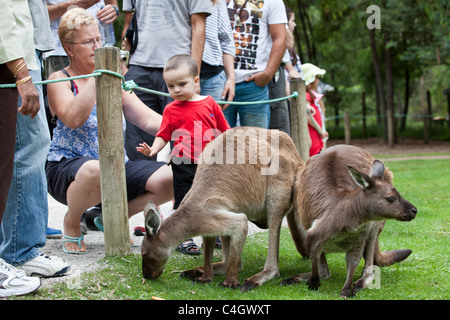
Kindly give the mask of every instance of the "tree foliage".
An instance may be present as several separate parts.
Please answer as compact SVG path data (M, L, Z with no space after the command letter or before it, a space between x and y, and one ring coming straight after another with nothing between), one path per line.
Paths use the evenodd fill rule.
M424 79L424 90L431 92L433 113L442 115L448 112L447 98L442 92L449 86L450 72L450 31L449 22L450 4L444 0L431 1L409 0L398 1L392 0L373 1L363 0L320 0L316 1L306 0L284 0L285 4L296 12L296 43L303 63L310 62L328 70L322 81L332 84L337 90L327 95L330 108L327 109L327 116L332 116L331 109L342 110L346 109L357 114L361 113L361 93L366 92L370 112L379 112L381 117L386 115L387 110L391 110L395 113L423 113L420 101L420 77ZM368 9L372 4L379 8L380 28L369 30L368 21L374 13ZM378 75L376 68L376 57L378 61ZM382 85L377 89L377 79Z

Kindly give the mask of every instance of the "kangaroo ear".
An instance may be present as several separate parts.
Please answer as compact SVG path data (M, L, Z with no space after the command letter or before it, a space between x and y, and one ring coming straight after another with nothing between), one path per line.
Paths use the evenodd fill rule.
M383 163L380 160L376 159L373 162L369 175L376 178L382 179L384 175L385 171L385 167Z
M348 170L349 170L351 176L357 184L365 190L366 189L371 186L373 182L371 178L365 174L357 170L350 166L348 166Z
M153 236L156 237L158 233L161 223L160 212L152 201L149 201L146 205L144 209L145 223L146 234L149 236Z

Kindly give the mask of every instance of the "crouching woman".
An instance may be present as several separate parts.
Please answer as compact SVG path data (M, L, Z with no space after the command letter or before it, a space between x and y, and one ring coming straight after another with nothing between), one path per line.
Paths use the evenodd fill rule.
M49 192L56 200L69 207L64 219L64 240L63 251L70 253L82 253L87 251L80 228L80 218L87 209L101 203L99 155L98 144L95 78L87 78L48 84L48 97L51 114L57 117L57 124L54 130L46 167ZM69 66L52 74L49 79L53 80L89 74L95 71L95 49L102 46L101 38L97 19L82 9L76 8L69 11L62 16L58 32L61 43L69 58ZM172 172L164 162L146 160L134 161L128 159L125 154L125 163L129 217L141 211L150 199L158 205L173 200ZM122 91L123 111L125 118L132 123L154 136L160 127L161 116L150 109L133 93Z

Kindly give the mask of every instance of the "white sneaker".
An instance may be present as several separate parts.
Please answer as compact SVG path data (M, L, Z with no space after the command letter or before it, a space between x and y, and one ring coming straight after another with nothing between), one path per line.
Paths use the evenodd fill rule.
M23 272L17 269L11 265L7 264L4 260L0 259L0 297L6 297L11 296L22 295L30 293L38 289L41 285L41 280L38 278L33 278L25 276Z
M32 276L42 277L46 278L51 277L61 276L67 273L70 269L70 265L57 256L49 256L42 254L41 255L32 260L17 267L17 269L22 270L26 272L27 276L34 277Z

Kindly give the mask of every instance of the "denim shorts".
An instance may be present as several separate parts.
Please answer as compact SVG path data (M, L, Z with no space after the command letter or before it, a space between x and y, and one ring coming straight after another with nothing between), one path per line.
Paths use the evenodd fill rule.
M225 84L227 79L225 71L221 71L220 73L214 76L206 78L200 78L200 82L201 94L204 95L210 95L216 102L218 101L222 101L221 96L223 92Z
M268 129L270 116L270 105L267 103L262 103L260 104L236 105L232 104L228 108L224 110L224 115L231 127L235 127L237 122L237 118L239 115L240 126L250 126ZM242 82L235 85L235 95L234 102L245 102L266 101L269 99L268 86L260 87L252 81L250 82Z
M61 203L67 205L67 191L70 185L74 180L77 173L81 166L86 162L92 160L98 160L91 157L76 157L71 159L64 158L59 161L50 161L46 163L46 170L49 194L56 200ZM139 160L135 161L129 160L125 165L127 189L127 197L129 201L146 192L145 187L147 181L152 174L162 166L166 164L165 162L152 161L146 160Z

